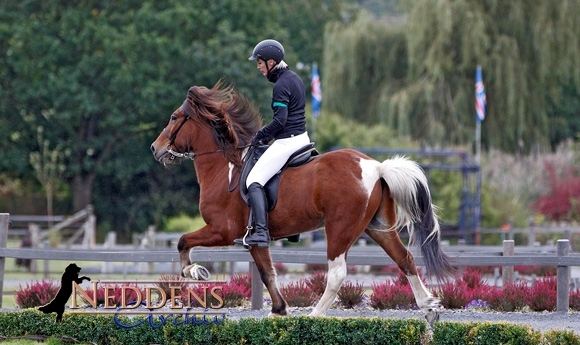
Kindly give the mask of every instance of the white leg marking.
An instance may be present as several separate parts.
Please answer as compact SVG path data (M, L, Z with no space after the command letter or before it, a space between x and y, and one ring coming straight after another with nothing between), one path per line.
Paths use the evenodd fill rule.
M335 259L328 261L328 271L326 288L319 302L310 314L312 316L324 316L334 301L342 283L346 276L347 270L345 258L345 254L343 253Z
M433 297L433 296L428 290L425 286L420 278L416 275L408 275L407 278L409 282L415 297L418 307L427 312L432 309L436 309L440 308L439 300Z

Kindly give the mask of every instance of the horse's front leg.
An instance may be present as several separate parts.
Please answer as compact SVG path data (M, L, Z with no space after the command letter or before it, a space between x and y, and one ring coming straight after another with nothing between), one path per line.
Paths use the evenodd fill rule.
M255 246L250 249L250 253L252 256L259 272L262 281L266 287L272 299L272 308L269 316L280 316L287 315L287 303L282 296L278 288L276 272L272 262L270 252L268 247L261 247Z
M227 238L221 235L225 232L214 231L216 230L213 226L208 224L198 230L182 235L179 240L177 245L181 266L181 271L180 273L182 277L188 277L190 272L185 272L184 269L192 264L189 256L191 248L200 246L203 247L213 247L218 246L231 245L233 239Z

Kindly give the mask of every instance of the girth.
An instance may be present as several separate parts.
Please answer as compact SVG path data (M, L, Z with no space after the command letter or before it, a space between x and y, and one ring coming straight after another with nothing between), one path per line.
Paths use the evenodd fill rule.
M314 159L314 157L319 155L318 151L314 148L314 143L309 143L309 144L301 148L291 155L283 167L268 181L264 187L268 203L268 211L271 211L275 207L277 199L280 178L285 169L289 167L296 167L307 163ZM263 153L269 148L269 145L263 145L261 146L250 146L250 147L244 159L240 180L240 193L244 201L248 203L246 180L249 173Z

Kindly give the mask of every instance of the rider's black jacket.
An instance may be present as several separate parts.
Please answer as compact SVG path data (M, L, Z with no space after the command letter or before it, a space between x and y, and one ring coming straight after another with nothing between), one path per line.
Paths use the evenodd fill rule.
M294 72L287 68L272 70L268 76L268 80L274 83L271 107L274 112L272 121L266 126L261 129L257 135L259 139L266 139L263 141L269 141L272 139L279 139L286 138L306 132L305 103L305 90L304 85L300 77Z

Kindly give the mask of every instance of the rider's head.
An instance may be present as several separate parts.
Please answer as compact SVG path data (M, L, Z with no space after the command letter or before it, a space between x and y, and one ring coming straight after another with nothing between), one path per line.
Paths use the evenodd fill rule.
M257 60L258 68L262 73L266 78L275 67L283 62L284 53L284 49L282 45L277 41L272 39L268 39L262 41L256 45L249 60Z

